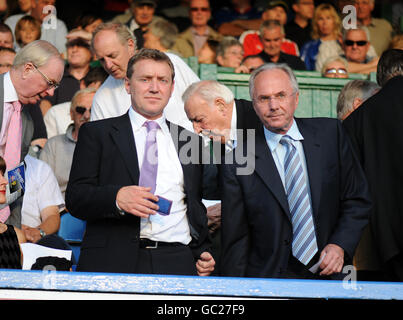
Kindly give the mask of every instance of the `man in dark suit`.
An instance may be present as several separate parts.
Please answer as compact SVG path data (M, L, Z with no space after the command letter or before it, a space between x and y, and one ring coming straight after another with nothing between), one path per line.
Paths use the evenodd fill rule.
M260 122L253 108L251 101L239 99L234 99L234 95L230 89L217 81L211 80L205 80L194 83L187 88L183 95L185 110L190 121L192 122L195 132L204 136L206 140L215 143L206 144L205 148L210 149L205 152L205 155L211 155L204 172L204 190L203 195L205 199L212 200L221 200L218 175L219 175L220 164L225 162L225 155L234 149L239 141L243 141L243 136L247 133L247 129L256 129ZM221 203L217 203L207 208L207 212L209 224L209 228L213 238L213 252L217 264L219 259L220 243ZM219 271L217 266L215 272Z
M14 104L22 105L23 104L35 103L40 99L49 95L53 95L54 91L62 77L64 66L64 62L61 58L57 49L47 41L38 40L31 43L20 50L14 58L13 65L9 72L0 75L0 155L6 159L7 165L7 169L12 169L22 161L27 153L33 137L34 131L33 121L27 108L23 108L20 112L20 117L17 121L21 121L21 131L18 133L11 125L14 109ZM20 213L22 197L10 204L11 213L8 217L6 223L11 224L17 227L21 227L21 218ZM10 141L8 133L12 134L15 139L16 134L21 134L21 139L17 144L21 151L19 157L12 157L13 161L7 154L7 142ZM12 201L8 198L8 202Z
M94 271L163 274L208 275L213 270L214 260L208 251L210 244L207 226L206 210L201 201L202 191L202 168L200 155L201 139L194 134L166 121L163 112L173 90L174 69L170 60L165 54L153 49L142 49L129 60L126 83L126 90L131 96L132 106L124 116L87 123L81 127L74 155L69 182L66 192L66 206L72 215L87 221L87 227L77 268L81 271ZM163 211L156 201L170 202L170 210ZM150 142L154 149L148 147Z
M242 175L235 156L234 163L222 166L222 258L221 273L228 276L308 278L338 277L345 264L351 263L355 248L360 238L362 230L367 223L371 205L366 181L362 170L352 151L348 140L338 120L321 118L313 119L294 119L294 113L298 104L298 85L292 70L285 64L267 64L255 70L250 79L250 92L255 110L263 125L256 130L255 149L248 151L247 159L255 161L255 169L251 175ZM317 274L315 270L311 271L318 262L320 269Z
M403 50L392 49L384 52L379 60L377 72L377 82L382 87L379 92L367 100L344 120L343 124L351 139L352 144L367 177L374 204L374 209L357 250L356 261L366 271L358 272L358 280L399 281L403 281L403 245L402 202L403 186L402 182L403 172L402 164L403 152L402 126L403 116L402 112L403 104Z

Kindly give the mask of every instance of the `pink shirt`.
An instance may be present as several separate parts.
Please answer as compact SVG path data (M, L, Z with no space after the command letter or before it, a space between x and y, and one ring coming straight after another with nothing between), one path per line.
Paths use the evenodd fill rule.
M18 100L18 96L16 91L12 83L9 71L4 76L3 80L4 90L3 95L4 99L3 112L3 118L0 133L0 156L4 156L5 147L7 139L7 131L11 117L12 110L12 106L8 103Z

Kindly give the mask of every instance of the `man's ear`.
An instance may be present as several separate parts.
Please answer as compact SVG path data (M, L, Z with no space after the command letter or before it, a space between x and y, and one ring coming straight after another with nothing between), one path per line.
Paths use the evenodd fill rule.
M223 65L224 61L223 62L223 57L221 56L217 56L216 59L219 65Z
M356 110L363 102L364 101L360 98L354 98L353 103L353 110Z
M131 57L134 56L134 55L136 51L136 45L133 39L129 39L127 43L128 48L129 52L129 56Z
M124 79L124 82L126 91L129 95L131 94L130 81L126 76Z
M214 104L220 113L224 116L226 115L227 111L227 105L224 100L223 98L219 97L214 100Z
M35 69L34 65L30 62L26 63L25 63L22 69L22 75L21 75L23 79L26 79L31 73L35 71Z

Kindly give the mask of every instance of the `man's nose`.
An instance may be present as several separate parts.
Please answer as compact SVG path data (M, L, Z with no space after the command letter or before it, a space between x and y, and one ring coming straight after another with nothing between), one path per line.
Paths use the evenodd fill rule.
M54 94L55 88L53 87L50 88L44 91L46 95L53 96Z

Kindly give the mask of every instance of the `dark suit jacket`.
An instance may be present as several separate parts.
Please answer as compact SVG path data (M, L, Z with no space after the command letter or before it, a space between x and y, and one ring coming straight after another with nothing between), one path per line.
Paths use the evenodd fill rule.
M222 212L222 260L221 271L223 275L232 276L265 277L281 277L287 268L292 246L292 228L291 217L284 188L276 166L264 136L263 128L261 125L257 132L255 149L248 155L255 160L255 171L250 175L237 175L238 164L222 166L223 191ZM306 159L310 186L314 222L319 252L329 243L337 244L345 250L346 258L352 258L363 228L367 223L371 205L366 180L359 164L351 150L349 142L338 120L317 118L315 119L296 119L298 127L304 139L302 143Z
M33 140L34 130L34 124L28 109L23 107L21 114L22 122L22 130L21 151L21 155L20 159L23 160L28 153L31 141ZM21 217L22 197L18 199L10 205L11 214L5 223L21 228ZM3 121L4 97L4 74L0 74L0 131ZM12 169L11 167L7 169Z
M69 181L66 192L66 206L73 216L87 221L87 226L81 249L80 259L77 268L81 271L121 272L130 273L135 271L139 246L140 218L130 214L120 215L116 206L116 196L119 189L124 186L138 185L139 177L139 171L137 155L132 128L128 114L122 116L88 123L81 127L74 155ZM182 165L184 176L184 190L186 195L187 213L192 240L189 245L196 260L210 245L207 226L206 210L201 201L202 193L202 165L189 163ZM173 140L179 151L184 146L189 147L189 140L197 144L196 148L201 148L202 144L200 137L192 133L188 132L192 138L185 141L178 140L178 136L173 135ZM171 133L179 131L179 136L185 129L169 123Z
M246 138L246 129L254 129L258 127L260 123L259 119L255 112L251 101L242 99L235 99L235 103L237 115L237 120L236 129L240 130L237 138L238 144ZM214 164L212 154L209 160L211 162L206 165L206 169L204 172L203 199L216 200L221 199L219 181L218 177L219 173L219 165ZM223 156L220 163L224 163L225 159L225 150L224 146L222 146L220 155L214 155L217 157ZM210 154L210 150L206 150L204 154Z
M403 238L402 234L403 226L403 168L402 164L403 154L403 76L396 76L387 82L378 93L366 101L348 117L342 122L350 136L353 146L362 165L367 178L374 203L374 209L370 219L366 242L371 244L363 254L368 262L372 260L372 270L383 266L396 255L403 254Z

